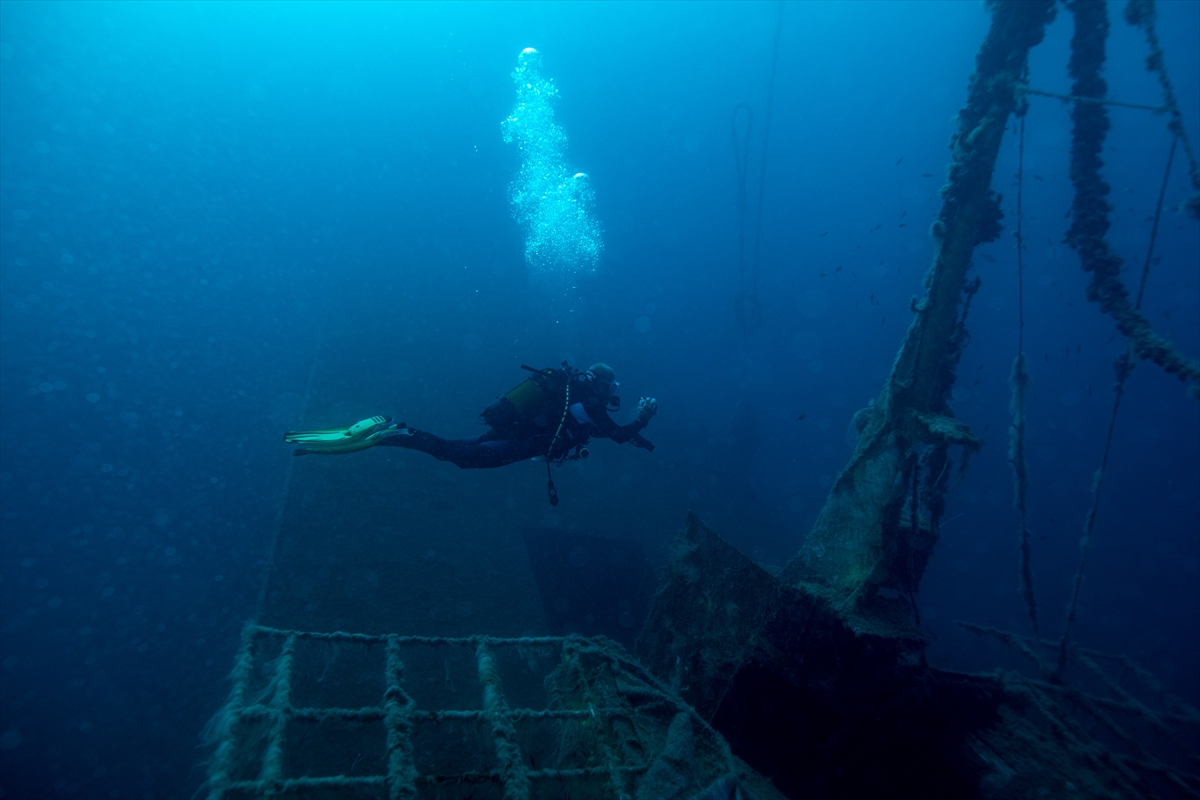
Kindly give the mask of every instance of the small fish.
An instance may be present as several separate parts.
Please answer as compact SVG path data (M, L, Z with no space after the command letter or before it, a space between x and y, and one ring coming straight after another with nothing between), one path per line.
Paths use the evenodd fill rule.
M979 385L979 384L981 381L981 379L977 378L972 385L975 386Z
M989 263L995 263L996 259L992 256L988 254L981 254L982 258Z
M825 231L819 235L819 239L821 237L824 237L828 235L828 231Z
M1163 256L1159 255L1152 261L1153 265L1158 265L1162 260Z
M904 228L906 225L906 223L899 223L898 227L900 228Z
M819 277L824 278L826 274L825 272L821 272L819 275Z
M1076 355L1080 355L1082 349L1082 345L1078 344L1077 346Z
M881 229L883 226L881 222L880 224L878 224L873 228L872 228L870 232L872 233L877 230Z
M797 418L796 422L802 421L806 418L807 414L805 413L801 413Z
M886 322L886 316L884 316L881 321L881 325L884 325Z
M1033 175L1034 179L1039 180L1039 181L1044 179L1039 175L1035 174L1034 174Z
M870 303L875 305L876 301L873 292L870 296Z
M903 161L904 157L902 156L898 158L895 165L897 166Z
M927 173L922 173L922 177L927 178L933 177L934 176L930 173L926 172Z
M842 266L838 266L835 270L834 272L836 273L842 271L843 267Z
M851 275L855 277L856 278L857 276L855 272L851 271Z
M1170 319L1169 311L1167 309L1163 309L1163 314L1166 319Z
M902 212L900 219L904 219L907 213L907 210L903 211L905 212Z

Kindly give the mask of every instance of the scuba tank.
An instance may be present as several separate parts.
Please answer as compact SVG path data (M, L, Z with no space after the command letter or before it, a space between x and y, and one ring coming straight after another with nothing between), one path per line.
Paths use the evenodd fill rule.
M557 422L562 414L563 400L568 383L576 372L564 362L563 367L538 369L522 364L521 368L533 373L529 377L497 399L481 412L484 422L504 438L518 439L546 432Z
M534 460L544 460L547 471L547 494L551 506L557 506L560 500L550 471L552 463L586 458L590 455L587 447L590 431L581 431L561 439L573 402L585 402L592 390L587 385L596 378L592 372L570 367L564 360L561 367L538 369L522 364L521 368L531 373L529 377L487 406L480 415L486 424L501 437L508 439L523 439L542 435L549 439L546 454ZM620 408L620 398L612 394L609 388L606 400L606 410L614 411ZM653 451L652 444L637 434L631 439L636 446ZM584 389L583 399L572 398L572 381ZM591 422L584 412L584 420ZM563 448L556 447L562 440Z

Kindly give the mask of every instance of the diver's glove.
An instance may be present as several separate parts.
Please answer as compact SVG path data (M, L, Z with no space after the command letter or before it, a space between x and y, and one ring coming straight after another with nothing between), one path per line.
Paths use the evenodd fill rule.
M638 407L638 420L644 424L649 422L652 417L657 413L657 403L655 398L649 397L642 397L639 402Z

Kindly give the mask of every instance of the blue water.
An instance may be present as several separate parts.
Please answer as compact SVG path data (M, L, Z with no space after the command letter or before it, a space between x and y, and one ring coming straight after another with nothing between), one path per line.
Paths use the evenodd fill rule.
M747 227L753 231L776 6L771 3L381 5L4 3L0 20L0 797L188 798L204 781L200 730L224 700L241 623L253 615L290 458L279 433L296 425L316 355L421 383L404 408L387 396L349 398L448 435L471 434L479 409L522 377L519 366L606 361L618 371L628 422L637 396L657 396L660 412L645 433L658 447L591 488L635 514L692 509L756 561L781 565L796 551L849 453L850 416L879 393L921 290L954 118L989 20L981 3L788 4L784 13L761 226L762 327L747 333L737 325L737 192L729 115L740 101L754 106ZM1081 605L1077 638L1088 647L1131 655L1191 703L1200 702L1200 406L1155 366L1135 370L1118 423ZM1061 243L1069 204L1067 107L1034 97L1026 134L1027 346L1031 361L1029 448L1035 568L1045 630L1058 634L1111 405L1112 362L1126 344L1086 297L1078 257ZM957 619L1027 631L1017 587L1017 531L1007 456L1008 375L1015 347L1014 138L1008 137L995 176L1007 213L1005 234L975 258L981 279L953 407L987 442L950 498L943 535L919 595L934 665L989 670L1004 654L957 629ZM552 119L567 137L555 175L587 173L586 218L549 215L564 225L595 223L599 244L540 261L528 257L529 217L513 214L523 155L500 128L518 101L512 76L521 49L534 46L558 92ZM1136 279L1169 143L1162 116L1115 108L1105 167L1115 208L1110 240ZM1177 156L1144 309L1156 327L1194 358L1200 353L1200 226L1174 210L1191 190ZM1200 2L1160 2L1160 31L1192 146L1200 132ZM1160 90L1143 67L1144 43L1111 3L1110 93L1118 99L1157 105ZM1032 84L1065 93L1070 20L1064 13L1032 56ZM551 526L538 472L530 468L530 488L505 514ZM464 475L413 452L405 469L442 469L462 505L472 502ZM674 529L630 532L662 564ZM615 445L596 444L592 461L616 463ZM486 549L486 531L449 532Z

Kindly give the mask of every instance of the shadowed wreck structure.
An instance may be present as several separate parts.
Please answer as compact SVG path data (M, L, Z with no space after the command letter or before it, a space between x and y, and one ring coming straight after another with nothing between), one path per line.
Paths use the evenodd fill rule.
M857 446L798 553L778 574L768 573L690 514L677 540L636 644L636 661L614 640L529 634L533 591L521 607L506 581L522 568L533 572L549 607L561 591L546 592L548 581L579 582L568 568L600 540L549 542L525 533L529 565L515 557L490 573L489 593L507 600L453 617L429 614L430 598L399 594L419 583L393 539L384 539L395 571L363 581L338 562L353 540L355 562L389 570L369 539L347 535L327 554L328 524L295 525L273 550L257 619L245 628L229 703L215 719L209 797L661 798L708 800L740 798L1146 798L1200 795L1195 752L1200 716L1129 659L1079 648L1070 637L1096 506L1089 515L1065 633L1056 643L1042 640L1033 588L1025 513L1024 396L1029 379L1021 344L1013 366L1012 462L1020 521L1021 587L1034 637L963 624L978 635L998 638L1029 661L1029 673L958 674L928 666L916 595L936 543L949 485L982 443L950 406L970 305L982 282L969 276L973 249L1000 236L1002 215L992 176L1006 127L1017 118L1022 142L1030 94L1027 58L1057 11L1053 0L989 2L992 17L957 125L940 213L932 228L937 247L909 326L880 397L855 415ZM1067 238L1093 279L1088 294L1131 340L1117 364L1116 416L1125 379L1139 358L1157 363L1196 390L1200 369L1152 329L1120 279L1120 260L1108 248L1108 189L1098 171L1108 121L1102 69L1109 22L1104 2L1081 0L1067 5L1075 20L1071 65L1074 132L1071 156L1075 216ZM1186 140L1154 32L1154 3L1134 0L1125 17L1145 31L1171 116L1168 128L1184 144L1194 188L1200 193L1200 174ZM382 525L368 517L344 522L344 529ZM387 597L366 593L380 583L399 587ZM642 570L639 553L613 553ZM621 584L636 595L643 571ZM1023 248L1018 193L1017 250ZM1098 496L1108 452L1093 485ZM287 513L304 519L303 501Z
M1009 672L969 676L928 667L915 594L935 544L950 475L962 472L981 442L948 406L956 368L969 337L964 323L980 279L967 280L973 249L1000 235L1000 197L990 188L997 155L1009 119L1027 112L1027 57L1056 11L1054 2L991 2L992 25L978 55L966 105L959 114L941 212L932 230L938 247L914 316L880 397L856 415L857 445L803 546L777 577L760 568L692 516L680 535L637 647L640 658L729 740L731 747L790 797L1126 797L1198 796L1194 749L1197 711L1166 695L1154 712L1099 667L1099 655L1078 649L1069 639L1083 562L1056 664L1043 661L1024 520L1024 352L1014 362L1013 463L1022 518L1022 591L1036 635L1034 639L964 624L980 635L996 636L1030 659L1036 679ZM1131 339L1130 351L1117 362L1119 389L1137 357L1152 360L1196 388L1197 367L1152 330L1118 277L1120 262L1106 244L1109 187L1099 178L1100 154L1108 124L1102 68L1108 25L1105 3L1085 0L1068 4L1075 20L1071 65L1075 102L1072 166L1076 215L1067 239L1094 278L1088 293ZM1106 696L1091 693L1063 680L1067 662L1077 662ZM1126 17L1145 28L1154 47L1152 3L1134 2ZM1168 746L1173 766L1148 752L1168 729L1184 735ZM1143 692L1156 693L1157 680L1140 670ZM1095 515L1093 508L1084 537L1084 554ZM1139 726L1147 726L1158 735L1138 735ZM1126 675L1136 666L1117 658ZM1162 70L1160 52L1150 69Z

